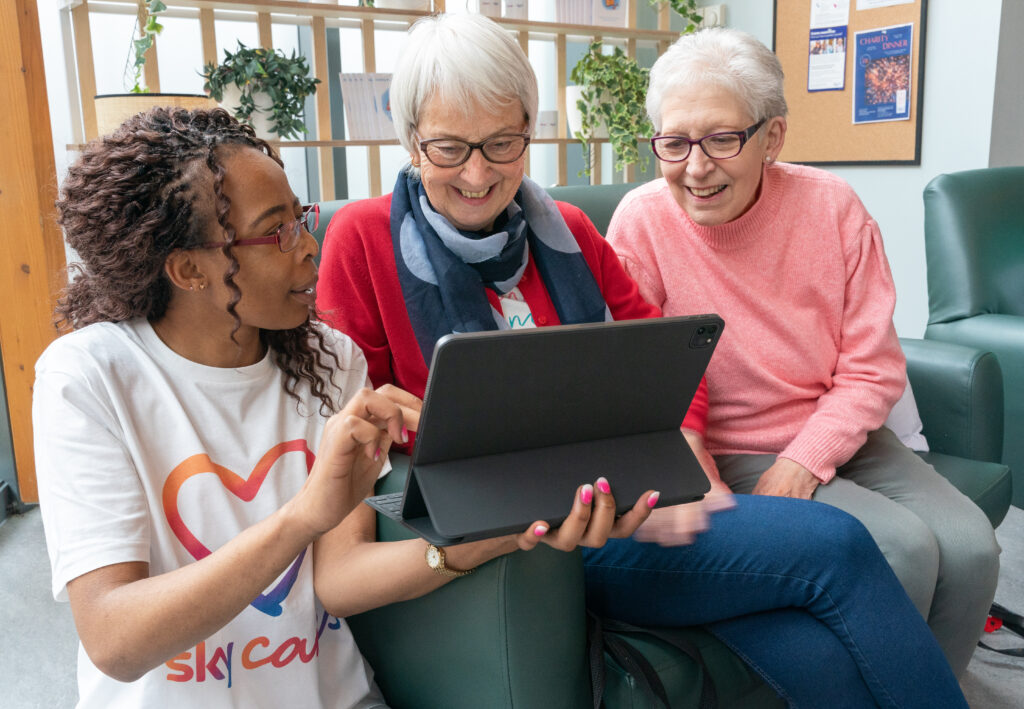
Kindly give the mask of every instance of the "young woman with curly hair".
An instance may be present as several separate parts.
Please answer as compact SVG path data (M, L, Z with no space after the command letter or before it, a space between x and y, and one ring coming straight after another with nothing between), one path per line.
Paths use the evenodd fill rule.
M69 171L58 206L60 221L81 262L57 309L59 321L75 329L52 344L38 361L33 414L41 504L57 599L69 599L81 642L79 657L80 707L143 706L379 708L385 704L341 617L431 591L455 577L426 566L422 539L375 544L375 518L359 502L372 490L393 440L405 441L418 420L419 399L390 385L370 390L364 356L348 337L319 324L314 310L317 244L307 229L315 227L316 209L301 207L272 148L224 112L156 109L126 121L116 132L90 144ZM531 548L543 540L563 548L631 534L649 512L645 503L617 520L611 495L580 491L568 520L556 531L539 522L521 534L448 548L451 566L466 569L517 548Z

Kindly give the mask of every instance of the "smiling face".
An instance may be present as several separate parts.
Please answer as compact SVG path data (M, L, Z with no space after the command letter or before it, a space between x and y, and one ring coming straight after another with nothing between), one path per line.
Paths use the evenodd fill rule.
M785 118L776 117L770 119L748 140L739 154L729 159L710 159L698 146L694 146L686 160L677 163L661 162L661 170L676 200L695 223L705 226L716 226L735 220L748 211L758 197L763 167L767 158L775 160L782 148L786 127ZM666 95L661 107L661 135L677 135L696 140L713 133L744 130L757 121L728 89L710 85L698 85L695 89Z
M480 150L473 150L467 162L453 168L441 168L432 164L418 147L411 157L412 163L420 168L421 179L428 198L434 209L458 229L471 232L487 232L512 201L523 179L525 167L525 154L512 163L498 164L487 161ZM424 105L417 128L419 140L450 138L476 144L497 135L526 132L527 128L522 106L517 102L496 112L486 110L478 104L472 110L465 112L449 106L434 95Z
M316 241L304 230L297 246L287 253L282 253L277 244L245 245L232 248L239 267L233 279L242 294L235 310L244 327L249 329L286 330L298 327L307 319L315 301L317 273L314 258L318 250ZM267 155L253 148L225 149L219 156L225 171L222 191L231 200L228 220L236 229L236 239L272 236L277 229L301 216L301 207L290 187L283 169ZM222 277L215 276L208 279L214 303L225 309L232 296ZM209 274L224 273L230 265L219 249L211 249L201 256L210 259ZM215 222L209 232L208 241L226 240L226 235Z

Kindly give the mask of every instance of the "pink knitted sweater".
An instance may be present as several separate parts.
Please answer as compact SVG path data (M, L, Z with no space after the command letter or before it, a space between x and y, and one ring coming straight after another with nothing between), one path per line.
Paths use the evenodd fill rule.
M896 294L878 227L847 183L832 174L814 168L778 163L765 168L759 199L748 212L728 224L705 228L694 223L674 199L664 178L631 191L620 204L609 226L608 237L647 301L660 307L666 316L715 312L724 318L726 326L707 373L710 405L705 443L712 454L767 453L793 459L826 483L866 440L866 433L880 427L905 386L905 362L892 322Z

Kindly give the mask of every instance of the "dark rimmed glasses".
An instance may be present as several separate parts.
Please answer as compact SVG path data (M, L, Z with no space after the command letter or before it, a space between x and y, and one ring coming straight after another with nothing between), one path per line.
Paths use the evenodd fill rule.
M318 228L320 208L318 204L302 206L302 215L297 219L286 222L276 229L272 235L257 237L237 239L229 245L234 246L276 244L282 253L286 253L294 249L299 243L304 229L311 233ZM229 242L209 242L202 244L199 248L221 248Z
M419 148L433 165L443 168L457 167L468 161L474 149L480 150L485 159L494 164L506 164L514 162L522 156L530 142L530 136L526 133L496 135L476 144L452 138L440 138L420 141Z
M694 145L698 145L707 157L714 159L726 159L734 157L741 152L745 144L768 119L763 119L741 131L723 132L707 135L695 141L682 136L658 135L651 139L652 150L659 159L666 162L680 162L688 158Z

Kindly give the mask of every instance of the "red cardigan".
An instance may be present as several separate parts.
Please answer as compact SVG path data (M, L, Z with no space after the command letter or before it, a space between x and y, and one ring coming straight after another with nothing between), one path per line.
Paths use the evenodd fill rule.
M317 292L317 306L326 322L350 336L362 350L368 363L370 379L375 387L391 383L419 397L424 394L428 371L407 312L398 277L390 229L391 194L376 198L356 201L338 210L327 228L321 259ZM637 285L624 271L618 257L581 210L569 204L557 202L558 207L593 274L613 317L618 320L660 317L661 311L640 298ZM559 324L557 313L531 256L518 286L531 309L536 324L541 327ZM684 427L704 433L707 417L707 389L703 379L684 420ZM488 289L492 304L497 307L497 296Z

